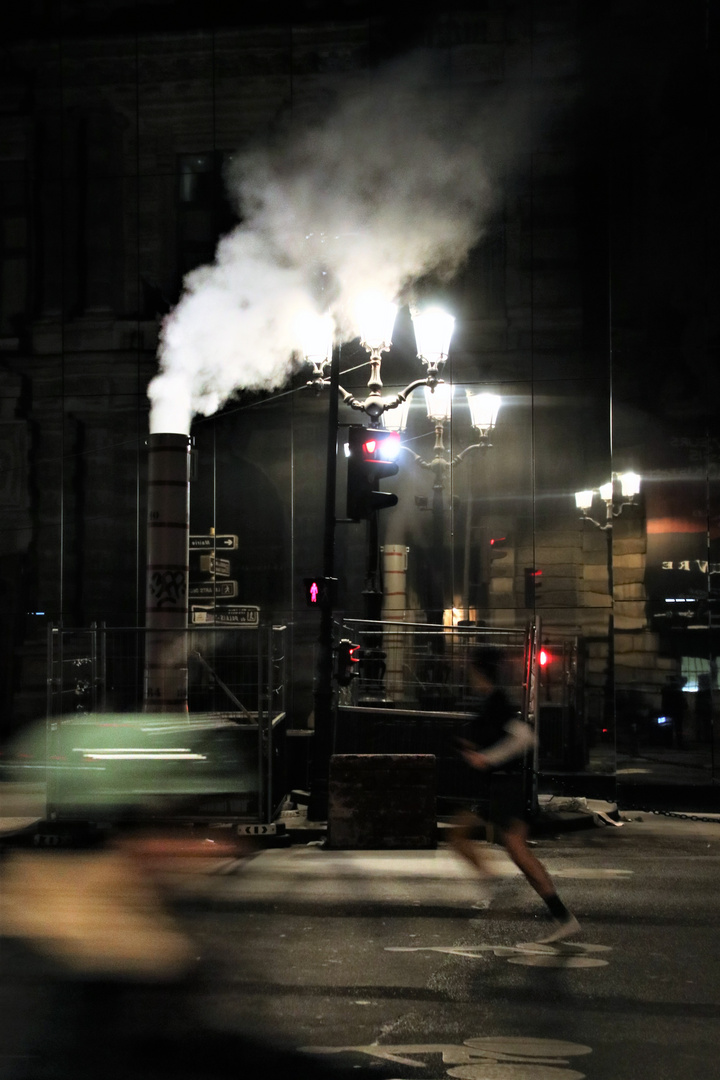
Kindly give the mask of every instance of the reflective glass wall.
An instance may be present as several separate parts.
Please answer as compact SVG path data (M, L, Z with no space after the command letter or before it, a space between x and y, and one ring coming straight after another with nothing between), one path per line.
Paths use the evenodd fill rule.
M498 99L516 102L481 235L449 279L438 266L417 284L416 295L446 304L457 319L443 378L454 391L448 418L430 417L422 387L411 395L398 474L384 482L399 502L378 517L378 533L344 519L347 426L365 417L339 405L335 560L338 616L362 618L386 601L385 554L404 551L402 608L408 620L518 628L539 619L548 658L541 675L541 769L549 789L614 794L641 784L711 785L717 777L718 525L717 325L710 298L717 293L717 212L712 201L714 118L703 90L711 31L694 3L656 20L656 4L608 5L601 14L563 5L496 3L439 10L406 40L381 18L218 25L143 27L132 6L113 5L90 26L76 23L61 3L40 36L33 26L7 45L4 129L2 267L2 572L4 619L3 701L10 728L43 713L46 624L142 626L145 608L148 384L157 371L158 338L189 271L213 260L218 239L241 221L237 195L227 183L239 155L330 101L337 88L421 46L436 55L448 90L472 91L485 109ZM305 607L302 580L323 568L329 391L308 385L310 369L298 359L272 392L237 392L219 410L192 423L190 618L231 622L233 609L259 608L263 621L289 625L289 714L299 730L311 725L318 616ZM422 376L408 303L401 303L381 375L388 398ZM356 338L341 346L341 384L361 401L367 393L369 357ZM493 429L474 426L469 403L485 392L501 399ZM639 476L639 491L622 490L627 473ZM201 541L215 536L214 561Z

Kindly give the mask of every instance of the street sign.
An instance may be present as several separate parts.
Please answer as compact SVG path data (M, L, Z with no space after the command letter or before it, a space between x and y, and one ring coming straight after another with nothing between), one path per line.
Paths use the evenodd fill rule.
M200 555L200 569L204 572L217 575L223 577L229 577L230 571L230 559L219 558L214 555Z
M192 604L191 609L191 620L193 624L218 625L229 625L240 626L251 629L258 629L260 622L260 607L252 605L248 606L230 605L212 607L200 604Z
M257 628L259 625L260 607L256 606L244 606L229 605L221 607L215 609L215 622L222 624L231 624Z
M270 823L266 824L240 824L236 826L236 832L238 836L259 835L277 835L279 831L285 832L284 823L280 823L282 830L279 830L277 823Z
M190 551L211 551L224 549L227 550L237 550L238 546L238 536L230 534L214 535L195 535L191 534L189 538L189 547Z
M236 598L238 594L238 583L234 580L220 580L213 582L214 581L195 583L189 583L188 595L190 599L227 599Z

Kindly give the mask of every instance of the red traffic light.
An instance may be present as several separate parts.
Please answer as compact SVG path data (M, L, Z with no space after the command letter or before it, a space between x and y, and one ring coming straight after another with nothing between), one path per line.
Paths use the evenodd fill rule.
M373 431L368 433L362 444L362 454L365 461L373 461L394 462L401 448L400 437L398 433L390 431Z
M541 667L545 667L547 664L552 662L554 658L552 654L549 653L544 647L540 649L538 659Z
M491 561L499 560L507 557L508 553L508 536L492 537L489 542L490 548L490 557Z
M354 644L350 639L344 638L338 642L337 649L337 660L336 675L337 681L340 686L348 686L353 678L358 672L352 665L360 662L360 645Z

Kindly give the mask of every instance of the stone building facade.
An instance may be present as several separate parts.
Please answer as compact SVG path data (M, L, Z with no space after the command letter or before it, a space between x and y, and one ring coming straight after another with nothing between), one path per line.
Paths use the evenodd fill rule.
M456 385L490 388L504 397L492 449L467 457L452 473L446 490L444 605L496 626L521 626L539 614L548 636L583 642L583 668L593 702L604 694L610 669L616 688L639 693L646 714L659 713L665 676L717 675L716 578L712 569L718 523L717 324L708 301L717 283L717 214L706 197L712 178L712 108L699 93L715 40L700 18L702 4L611 4L592 14L578 1L429 5L409 34L391 6L297 5L270 18L220 9L206 16L175 3L29 4L26 26L5 44L0 109L2 212L0 339L3 528L0 543L3 616L2 703L6 730L43 712L46 624L142 626L144 599L145 440L148 429L147 385L156 372L159 327L180 296L184 274L213 259L217 240L237 223L238 208L224 186L227 165L289 113L298 125L349 77L421 48L442 57L448 83L543 104L542 125L519 149L499 203L458 274L439 288L458 316L449 376ZM303 606L301 579L318 571L322 533L325 398L305 388L306 373L298 368L289 378L287 396L240 395L216 416L196 421L192 529L240 535L242 550L233 567L239 598L292 625L296 679L291 706L297 727L307 723L314 625ZM686 516L705 525L705 574L679 624L647 568L674 562L648 550L648 521L660 537L663 514L644 497L685 476L699 487ZM427 472L408 464L394 483L401 502L382 522L383 541L409 547L408 610L423 613L432 551L431 522L413 503L431 490ZM572 495L631 468L644 477L641 498L603 530L580 517ZM342 610L361 616L366 554L363 529L341 525L336 534ZM382 373L389 391L417 376L406 316ZM447 445L455 455L474 439L458 394ZM431 429L418 402L411 410L410 431L425 452ZM508 555L496 564L488 556L487 539L508 536ZM679 130L691 176L680 170L671 142ZM695 90L693 124L684 124L689 73ZM348 390L362 391L363 370L346 376ZM534 601L528 606L527 572L538 570ZM362 360L357 343L346 346L348 368Z

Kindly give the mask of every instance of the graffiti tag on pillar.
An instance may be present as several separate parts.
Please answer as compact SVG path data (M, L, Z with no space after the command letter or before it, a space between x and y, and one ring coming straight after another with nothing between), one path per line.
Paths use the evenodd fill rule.
M150 575L149 586L149 591L158 608L175 607L185 602L186 594L186 574L182 571L171 571L155 571Z

